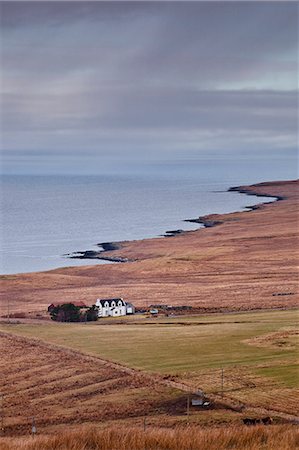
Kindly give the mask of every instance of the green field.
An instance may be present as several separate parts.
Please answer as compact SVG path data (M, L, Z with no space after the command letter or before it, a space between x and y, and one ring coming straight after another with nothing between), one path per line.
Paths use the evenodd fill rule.
M273 348L269 346L259 347L242 342L254 337L276 332L282 329L293 329L296 324L297 311L271 311L270 312L217 315L213 315L202 317L167 318L138 323L118 324L104 325L103 320L93 324L63 324L51 322L37 325L33 324L1 324L0 329L25 336L37 338L92 354L136 368L170 374L212 368L240 365L255 365L259 363L282 361L286 364L294 365L294 361L298 353L294 345L277 348ZM283 370L281 374L275 369L275 377L286 378Z
M298 311L272 311L230 314L216 314L205 316L148 319L132 318L122 323L117 320L100 320L95 323L68 324L49 322L42 324L0 324L0 330L27 337L35 338L123 364L131 367L174 377L179 381L186 383L193 388L202 389L207 393L219 394L221 390L221 375L224 370L224 394L235 401L249 403L256 406L274 409L283 413L298 414L299 395L297 389L299 377L297 361L298 351L296 337L296 326Z

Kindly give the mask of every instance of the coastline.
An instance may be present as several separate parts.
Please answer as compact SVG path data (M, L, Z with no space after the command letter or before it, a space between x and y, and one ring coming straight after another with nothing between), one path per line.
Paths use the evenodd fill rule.
M123 263L132 262L135 260L119 256L111 256L111 252L117 251L121 251L125 244L137 241L131 240L133 241L115 241L98 243L96 244L101 250L93 250L75 251L71 253L62 255L70 259L81 259L100 260L117 263ZM274 196L270 194L261 194L250 189L250 186L236 186L228 188L226 192L235 192L248 195L249 196L262 197L266 197L274 199L270 202L265 203L265 202L244 207L245 209L249 211L258 209L269 203L284 200L285 197L281 196ZM218 220L214 218L221 215L212 213L192 219L184 219L183 222L202 224L205 229L223 224L223 220ZM185 235L194 231L198 231L201 227L195 230L186 230L180 229L167 231L162 235L157 238L173 237L180 235ZM245 211L232 211L231 213L227 213L224 215L239 212L247 212ZM251 186L258 186L266 183L260 183ZM155 238L146 238L150 240ZM145 240L143 239L139 239L138 241Z
M1 277L5 298L9 299L12 313L24 311L32 315L44 310L54 299L63 297L66 301L81 300L91 304L99 297L123 297L138 306L149 305L155 303L178 305L189 305L202 312L217 311L244 311L258 309L292 308L298 305L297 281L298 219L298 194L299 180L293 181L260 183L252 186L242 186L231 188L252 195L274 197L278 200L282 200L251 206L247 211L205 216L205 220L220 220L222 225L212 226L177 234L168 239L160 237L135 241L123 241L120 249L106 250L105 257L122 258L132 262L124 264L109 264L71 267L42 272L5 276ZM283 295L289 292L295 293L291 295Z

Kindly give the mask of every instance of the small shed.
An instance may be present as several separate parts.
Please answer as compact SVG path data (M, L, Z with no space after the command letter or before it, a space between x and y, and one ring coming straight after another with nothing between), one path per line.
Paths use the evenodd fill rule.
M204 400L203 398L192 398L191 401L191 405L194 406L203 406Z
M192 395L194 395L192 399L191 397L191 405L195 407L205 408L209 406L210 406L210 402L208 400L205 396L204 392L201 390L197 390L197 392Z
M206 397L200 393L202 391L199 391L199 394L191 399L191 405L195 407L204 408L208 408L210 405L210 403Z
M126 302L126 314L128 315L135 314L135 306L131 303Z

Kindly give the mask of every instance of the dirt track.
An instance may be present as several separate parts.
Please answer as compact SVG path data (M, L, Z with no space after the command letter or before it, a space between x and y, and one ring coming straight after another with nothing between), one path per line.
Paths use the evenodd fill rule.
M139 306L153 303L179 305L193 305L206 311L213 310L244 310L263 308L285 308L298 306L297 280L298 246L298 181L265 183L244 188L247 193L276 196L284 199L247 212L208 216L205 220L217 220L223 224L168 238L158 238L124 243L122 249L111 253L111 255L135 260L135 262L120 264L89 266L60 269L47 272L7 276L2 277L3 292L2 315L6 312L6 304L9 299L11 312L45 311L48 304L59 299L66 301L79 300L92 304L97 297L108 297L121 296ZM244 203L248 201L244 195Z

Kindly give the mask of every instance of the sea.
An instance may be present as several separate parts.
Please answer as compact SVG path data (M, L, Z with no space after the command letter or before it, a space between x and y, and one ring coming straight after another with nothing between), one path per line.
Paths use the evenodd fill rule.
M167 231L179 229L187 230L196 229L201 226L183 221L211 213L224 213L243 210L246 206L261 202L270 202L271 198L258 198L227 191L230 186L246 185L264 181L291 179L296 178L296 167L291 162L251 159L231 160L217 160L164 162L160 164L152 164L135 171L93 175L22 175L1 175L1 233L0 274L11 274L49 270L60 267L97 264L103 264L103 261L69 259L65 255L73 252L96 249L98 243L115 241L132 240L161 236Z

